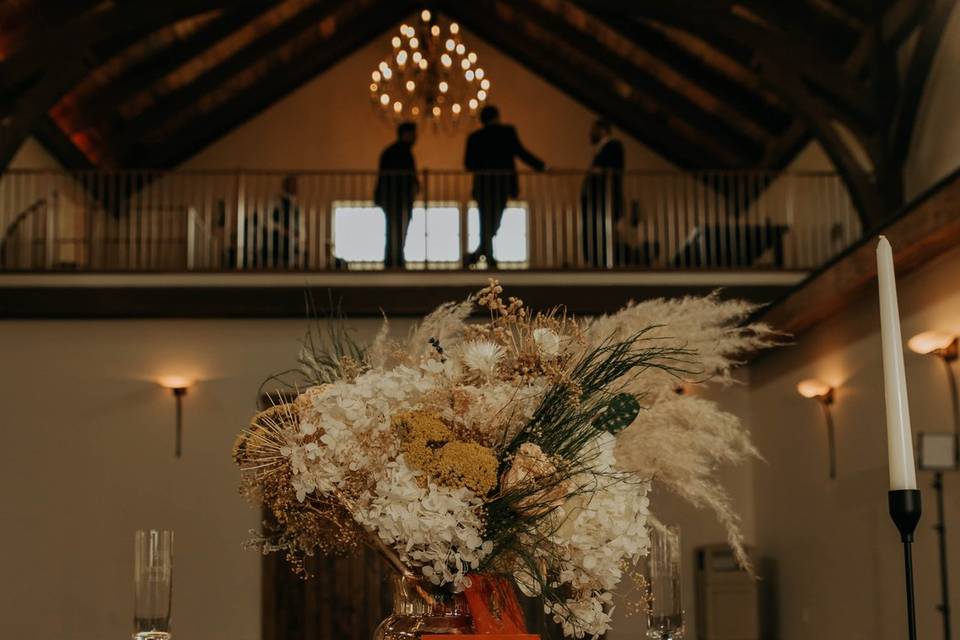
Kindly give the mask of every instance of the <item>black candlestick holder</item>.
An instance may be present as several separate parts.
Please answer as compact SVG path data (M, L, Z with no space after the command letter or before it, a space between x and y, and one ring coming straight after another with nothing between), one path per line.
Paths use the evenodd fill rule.
M909 640L916 640L916 614L914 592L912 550L913 536L921 516L921 494L919 490L893 490L888 492L889 511L892 519L900 534L904 549L905 577L907 608L908 636Z

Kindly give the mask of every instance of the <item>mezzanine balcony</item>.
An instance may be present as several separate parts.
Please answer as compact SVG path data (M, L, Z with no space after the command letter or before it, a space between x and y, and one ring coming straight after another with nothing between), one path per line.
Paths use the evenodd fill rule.
M774 298L860 238L862 227L840 178L832 173L709 172L625 172L621 186L609 178L592 181L604 191L597 197L583 194L584 171L557 171L519 174L519 195L509 200L492 248L498 269L465 268L463 258L479 246L477 205L470 174L454 171L420 171L419 184L404 247L405 267L385 268L386 218L372 200L378 176L374 172L126 171L61 172L9 171L0 178L0 285L4 316L166 315L148 302L163 290L170 315L301 315L303 288L328 289L355 313L375 313L381 306L395 313L420 313L425 306L475 287L493 274L534 301L550 299L535 290L562 287L580 312L597 312L630 298L723 288L761 302Z

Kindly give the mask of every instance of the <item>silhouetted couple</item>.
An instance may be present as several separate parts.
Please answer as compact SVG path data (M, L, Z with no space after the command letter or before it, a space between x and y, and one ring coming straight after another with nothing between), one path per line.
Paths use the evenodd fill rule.
M465 168L474 175L472 194L478 206L480 239L479 248L464 258L464 267L475 266L483 258L490 269L498 266L493 252L493 239L499 229L507 201L519 195L519 181L515 163L517 158L537 171L543 171L546 165L523 146L513 125L501 124L498 108L487 105L480 113L482 128L468 136L464 160ZM416 139L416 126L410 122L398 126L397 140L382 152L379 163L379 174L373 201L386 212L387 230L385 265L391 267L403 267L403 247L415 196L420 189L412 147Z

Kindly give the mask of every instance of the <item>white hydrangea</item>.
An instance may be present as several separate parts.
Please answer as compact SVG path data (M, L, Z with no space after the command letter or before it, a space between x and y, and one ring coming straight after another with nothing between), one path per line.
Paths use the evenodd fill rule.
M470 490L438 486L430 481L425 488L418 483L419 472L412 470L401 455L386 465L386 472L377 484L372 502L360 514L361 523L373 529L385 543L397 549L403 560L420 567L424 576L436 585L451 584L457 592L469 586L468 573L479 568L481 561L492 552L492 542L482 540L482 522L477 513L482 502Z
M327 492L342 488L348 476L358 477L357 472L375 482L386 463L396 455L396 443L388 436L392 415L416 408L423 395L435 387L435 377L405 365L387 371L379 370L364 373L351 382L341 381L320 387L310 394L311 406L301 413L300 438L318 435L319 444L291 443L282 451L290 460L294 474L293 484L301 500L312 491Z
M583 626L588 634L602 634L606 629L596 625L609 623L609 609L604 616L597 613L597 602L607 602L602 595L611 593L622 580L624 564L634 561L648 552L649 544L647 521L649 514L649 482L636 481L618 476L614 455L615 437L605 432L584 450L586 456L594 455L593 470L600 474L597 479L601 484L590 495L581 495L572 499L563 507L562 522L551 537L551 541L563 550L564 559L558 583L570 585L576 595L571 601L581 603L576 607L568 607L574 612L582 610L587 617L574 613L580 620L574 624Z
M561 625L565 637L582 638L589 637L594 640L602 636L611 629L612 614L615 607L612 606L612 595L608 592L590 593L578 599L567 599L563 605L549 603L545 606L546 612L552 614L555 622Z

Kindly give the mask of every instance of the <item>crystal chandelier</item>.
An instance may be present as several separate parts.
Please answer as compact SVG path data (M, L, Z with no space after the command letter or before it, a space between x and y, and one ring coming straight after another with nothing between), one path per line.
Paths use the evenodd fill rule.
M460 26L455 22L441 24L429 10L424 8L414 26L403 24L391 41L392 52L372 73L370 96L377 111L392 122L411 121L430 124L437 130L454 133L462 123L472 123L487 98L491 83L482 67L477 66L478 58L476 53L468 50L460 38Z

